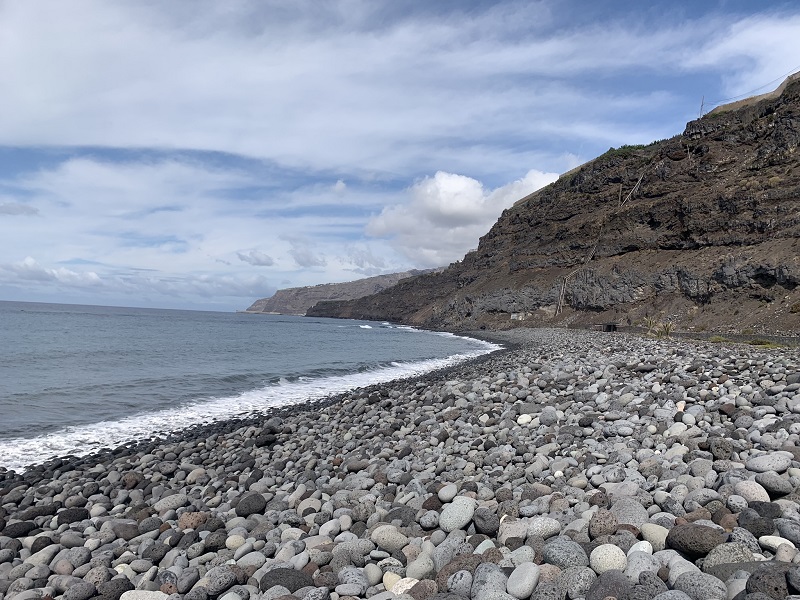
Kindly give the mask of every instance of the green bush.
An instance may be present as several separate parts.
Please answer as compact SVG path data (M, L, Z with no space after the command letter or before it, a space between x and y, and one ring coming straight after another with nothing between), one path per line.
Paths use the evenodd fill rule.
M631 156L638 150L645 148L647 146L640 144L635 145L623 145L617 148L611 147L605 154L606 156L613 157L623 157L623 158Z

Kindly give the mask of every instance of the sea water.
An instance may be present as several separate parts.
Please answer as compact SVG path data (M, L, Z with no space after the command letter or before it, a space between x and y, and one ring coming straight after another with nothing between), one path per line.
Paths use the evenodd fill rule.
M375 322L269 315L9 302L0 302L0 466L17 470L55 456L88 454L95 450L232 417L262 413L273 407L302 403L355 388L420 374L496 350L497 346L475 339Z

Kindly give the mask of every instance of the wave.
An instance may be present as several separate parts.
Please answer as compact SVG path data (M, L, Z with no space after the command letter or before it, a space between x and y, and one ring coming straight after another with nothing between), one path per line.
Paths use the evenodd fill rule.
M499 345L457 335L480 345L475 350L442 358L403 363L399 362L360 372L313 378L301 377L291 381L283 377L276 383L233 396L205 398L181 407L163 410L127 417L121 419L65 428L59 431L31 438L13 438L0 440L0 465L21 472L29 465L40 463L54 457L70 455L85 456L103 448L114 447L137 440L151 439L155 436L162 436L194 426L207 424L244 415L262 414L273 408L305 403L359 388L423 374L437 369L449 367L470 359L502 349Z

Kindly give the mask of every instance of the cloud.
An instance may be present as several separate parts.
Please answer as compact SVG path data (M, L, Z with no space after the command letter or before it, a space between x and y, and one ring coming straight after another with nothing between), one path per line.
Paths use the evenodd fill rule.
M110 302L128 306L136 306L153 302L160 306L173 303L179 306L191 305L201 301L211 304L234 301L234 306L239 306L252 299L271 295L277 289L265 277L215 273L203 274L176 274L140 269L117 270L102 276L94 271L75 271L63 267L53 268L41 264L31 256L17 263L0 263L0 290L22 290L25 294L22 298L30 299L30 294L35 293L45 298L49 293L51 301L64 301L64 297L57 289L69 293L82 293L91 292L94 301Z
M462 257L492 225L503 208L563 172L615 146L672 136L697 114L700 99L744 93L787 73L800 55L800 11L790 3L768 9L725 1L664 6L560 1L469 3L276 0L126 2L40 0L0 3L0 88L4 89L3 109L15 119L0 120L0 251L2 280L94 286L102 294L208 297L207 293L266 295L274 280L300 286L413 267L439 266ZM253 279L254 266L269 266L270 279Z
M370 245L365 244L353 245L351 244L346 246L345 253L341 258L342 267L348 272L356 273L367 277L401 270L401 267L396 268L388 262L387 258L375 253Z
M16 203L4 203L0 204L0 215L18 216L22 215L26 216L35 215L39 213L38 209L24 204Z
M19 263L5 264L0 264L0 277L6 280L12 280L45 283L55 283L73 287L94 287L101 283L100 277L94 271L78 272L63 268L52 269L43 267L33 258L29 256Z
M506 181L530 160L530 147L562 144L566 137L602 147L657 137L680 128L687 112L696 110L695 88L687 95L677 89L687 74L707 75L711 68L738 83L782 74L798 54L797 15L788 8L754 17L708 10L694 19L663 10L609 11L545 2L514 2L426 7L421 2L402 12L388 4L348 0L325 3L298 0L290 5L243 0L232 5L202 1L202 10L189 9L197 3L117 3L87 0L4 3L0 29L0 78L6 111L16 117L0 124L0 144L209 150L265 159L287 167L341 173L343 182L352 175L412 173L412 177L440 168L484 178L487 156L511 154L515 163L488 161ZM644 127L630 116L661 110L664 125ZM635 86L615 80L636 73ZM560 168L552 158L546 169Z
M314 196L316 183L273 189L274 180L263 182L263 164L255 164L249 172L238 160L232 164L220 163L218 157L166 157L132 156L121 161L80 155L11 177L0 178L6 212L20 212L16 206L39 206L41 218L20 220L12 226L10 219L0 219L0 256L8 260L0 269L0 283L23 286L25 282L37 281L76 287L101 282L92 288L99 297L92 302L109 302L119 294L130 294L129 304L146 297L158 306L182 293L189 297L209 298L212 292L226 298L266 295L275 288L269 279L252 277L252 266L270 266L276 279L292 279L294 285L318 284L319 268L327 265L318 237L328 236L324 252L342 252L349 239L336 248L338 236L358 236L369 213L357 198L347 217L339 215L346 207L340 198L336 214L321 214L317 204L295 206L290 214L281 216L275 211L286 207L286 198ZM315 274L300 272L297 267L317 267ZM341 270L334 270L325 279L339 278ZM21 260L34 255L36 260Z
M440 266L462 258L467 251L475 247L479 237L487 232L503 210L525 196L557 179L557 174L531 170L523 178L493 190L487 190L482 183L469 177L439 171L434 176L424 178L408 189L408 202L386 207L381 213L370 220L365 230L374 237L390 239L395 248L418 265L430 267Z
M288 252L298 266L302 268L323 267L327 265L325 257L314 252L311 248L311 242L307 239L283 237L291 246Z
M381 269L386 267L386 261L381 257L375 256L370 248L366 247L354 247L352 246L347 248L347 257L352 264L362 269L375 268Z
M273 258L266 254L256 250L251 250L248 252L237 252L236 254L240 260L254 266L272 266L276 263Z
M723 72L724 91L733 96L763 93L774 89L783 78L800 68L800 14L787 15L776 12L770 12L726 23L697 48L686 55L686 69L719 69ZM710 98L710 104L722 103L728 98Z

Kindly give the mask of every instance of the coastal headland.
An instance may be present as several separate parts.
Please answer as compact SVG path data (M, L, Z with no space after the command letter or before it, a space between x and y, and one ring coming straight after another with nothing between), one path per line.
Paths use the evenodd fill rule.
M773 93L724 106L687 124L682 134L642 146L625 145L611 149L506 209L474 249L442 271L401 280L394 287L358 299L321 302L308 310L308 315L394 321L434 330L505 329L521 326L562 327L593 326L613 321L636 326L650 319L670 323L682 331L730 334L750 330L762 335L797 335L800 331L800 186L797 149L800 144L800 79L793 75Z
M785 598L800 594L800 356L799 350L559 329L518 329L490 334L508 349L422 377L361 389L320 402L214 424L80 458L62 457L18 473L0 470L0 599L128 600L391 599L677 599Z

